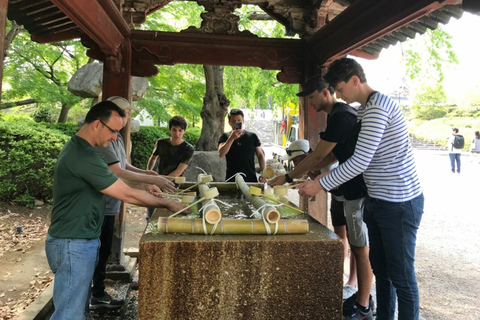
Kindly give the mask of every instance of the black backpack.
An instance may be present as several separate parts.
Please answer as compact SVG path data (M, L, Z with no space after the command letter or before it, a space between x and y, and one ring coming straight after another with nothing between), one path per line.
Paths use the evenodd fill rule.
M453 147L457 149L463 149L463 148L465 144L464 137L461 135L455 135L454 138Z

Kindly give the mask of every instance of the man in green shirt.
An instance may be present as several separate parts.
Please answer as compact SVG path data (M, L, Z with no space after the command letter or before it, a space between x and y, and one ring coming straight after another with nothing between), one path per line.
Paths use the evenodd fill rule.
M55 167L53 190L54 201L51 222L46 242L46 253L49 265L55 275L53 300L56 312L50 318L54 320L61 319L82 320L87 301L90 285L97 260L99 245L99 237L104 216L104 194L114 196L122 201L142 206L165 207L174 212L185 207L180 203L151 195L143 191L132 189L110 171L103 157L95 150L95 146L107 146L110 141L116 139L120 130L123 126L122 119L125 115L124 111L113 102L103 101L92 107L87 114L84 125L66 145L60 154Z

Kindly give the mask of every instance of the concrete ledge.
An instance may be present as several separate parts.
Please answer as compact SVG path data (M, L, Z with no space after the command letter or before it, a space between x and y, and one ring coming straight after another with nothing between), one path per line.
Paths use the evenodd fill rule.
M53 280L38 297L26 308L24 312L15 318L15 320L36 320L45 319L46 315L50 313L53 307Z

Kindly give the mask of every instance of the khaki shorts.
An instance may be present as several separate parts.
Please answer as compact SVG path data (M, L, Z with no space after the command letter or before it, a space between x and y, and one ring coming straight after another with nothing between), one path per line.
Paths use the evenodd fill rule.
M347 226L347 232L349 244L358 247L364 247L369 246L368 235L368 230L366 225L363 220L364 204L365 198L362 198L354 200L344 200L344 210Z

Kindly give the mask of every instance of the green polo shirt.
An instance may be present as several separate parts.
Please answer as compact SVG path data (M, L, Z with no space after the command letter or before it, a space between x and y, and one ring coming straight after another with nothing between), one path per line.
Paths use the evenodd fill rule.
M104 195L100 192L115 183L118 178L110 171L104 158L85 140L75 135L65 146L61 152L55 166L53 188L53 208L50 227L48 232L50 236L61 238L86 239L93 239L99 237L104 216Z

